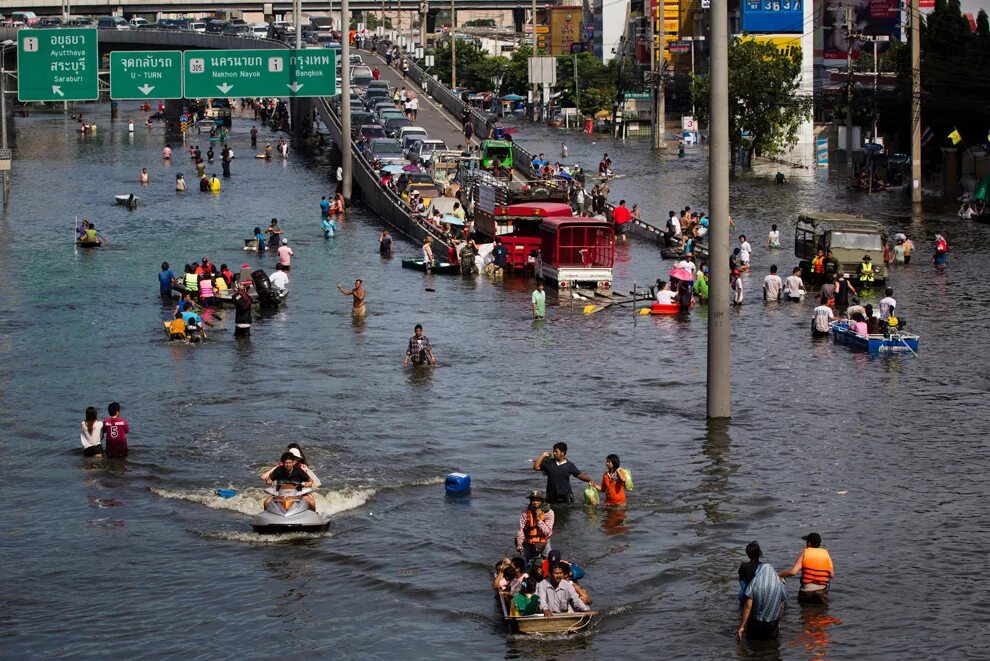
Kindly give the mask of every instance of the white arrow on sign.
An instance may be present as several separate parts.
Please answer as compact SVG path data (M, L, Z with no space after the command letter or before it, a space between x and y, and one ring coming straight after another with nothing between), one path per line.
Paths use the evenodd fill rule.
M221 93L226 94L232 89L233 85L230 85L226 83L217 86Z
M138 90L143 92L143 94L148 95L154 88L154 86L151 86L146 83L146 84L140 87L138 87Z
M52 91L54 94L58 94L60 96L65 96L63 92L61 91L60 86L52 86Z
M292 82L294 83L288 84L289 89L294 93L296 93L305 85L296 82Z

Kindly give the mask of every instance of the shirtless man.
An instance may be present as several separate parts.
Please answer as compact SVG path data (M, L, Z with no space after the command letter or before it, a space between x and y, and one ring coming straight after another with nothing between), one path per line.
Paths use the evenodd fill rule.
M365 291L363 287L363 281L357 278L353 289L349 290L344 290L338 282L337 289L344 295L353 297L352 315L359 317L364 316L366 312L365 305Z

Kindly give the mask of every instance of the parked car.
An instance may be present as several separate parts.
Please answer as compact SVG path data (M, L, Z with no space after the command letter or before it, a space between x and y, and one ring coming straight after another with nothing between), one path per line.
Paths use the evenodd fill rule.
M213 34L220 34L230 27L231 23L229 21L217 19L213 19L206 22L206 32Z
M14 11L4 22L5 25L14 26L21 26L34 27L40 20L38 16L32 11Z
M363 148L368 159L374 161L379 161L384 165L402 165L406 163L400 146L395 140L386 138L372 139Z
M362 65L364 64L363 60L361 56L357 54L350 54L349 57L349 62L352 66L357 65Z
M412 143L408 148L406 152L407 159L414 163L427 164L432 161L434 154L438 151L447 151L448 148L444 141L428 139Z
M96 27L96 21L92 17L86 16L78 16L76 17L71 17L66 21L62 22L65 27Z
M392 119L397 119L404 118L404 114L400 111L396 109L389 110L384 110L378 113L378 122L385 126L385 122Z
M377 116L384 111L393 110L397 110L396 106L389 100L379 100L368 106L369 110Z
M425 128L417 126L409 126L402 129L397 136L398 140L402 143L408 135L418 135L417 140L424 140L429 138L428 133Z
M100 29L123 30L130 30L132 26L122 17L118 16L100 16L97 20L97 27Z
M371 113L360 109L354 110L355 106L352 105L351 122L352 127L359 127L364 125L375 124L376 122L374 115Z
M262 23L258 23L250 26L250 30L252 35L256 38L263 39L268 37L269 31L269 25Z
M366 124L368 125L363 125L358 128L356 137L359 139L370 140L382 138L386 138L384 127L377 124Z
M58 17L46 17L41 19L35 27L38 28L58 28L62 26L62 19Z
M383 124L386 130L386 135L392 138L396 138L403 127L412 126L412 122L404 117L393 117L385 120ZM402 160L405 160L404 155Z
M159 19L156 23L156 29L170 31L178 31L182 29L182 26L178 19Z
M206 22L199 21L195 21L188 24L188 28L192 31L199 33L205 33L207 24Z
M149 21L143 18L137 17L133 17L128 21L132 29L138 29L150 25Z
M368 87L364 94L364 101L367 108L372 109L379 103L384 102L391 103L390 95L388 90L376 87Z
M236 25L232 24L224 30L223 34L228 36L252 38L254 37L250 25Z
M390 89L390 83L386 80L373 80L367 84L367 90L369 92L374 89L383 90L388 93Z

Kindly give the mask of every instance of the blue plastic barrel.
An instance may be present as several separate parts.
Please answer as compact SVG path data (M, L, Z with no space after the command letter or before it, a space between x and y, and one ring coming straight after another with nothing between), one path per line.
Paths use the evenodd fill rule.
M471 479L469 475L464 473L452 473L446 476L445 483L445 491L449 494L460 494L470 492Z

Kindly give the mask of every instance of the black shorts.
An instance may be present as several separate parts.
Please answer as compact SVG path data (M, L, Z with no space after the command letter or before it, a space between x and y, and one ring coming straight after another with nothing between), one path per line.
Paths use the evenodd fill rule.
M772 622L764 622L751 616L747 622L746 631L747 638L753 640L776 640L779 635L779 619Z
M291 271L291 269L290 265L283 265L282 268L283 271L287 272Z
M83 457L93 457L102 456L103 451L102 445L99 444L83 448Z

